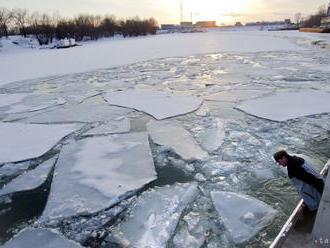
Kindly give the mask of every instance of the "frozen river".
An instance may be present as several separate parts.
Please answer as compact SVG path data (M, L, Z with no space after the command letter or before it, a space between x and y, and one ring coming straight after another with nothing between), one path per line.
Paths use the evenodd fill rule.
M0 146L5 152L0 157L0 187L4 186L0 192L0 243L6 242L16 231L28 226L57 229L68 239L94 247L110 247L268 247L297 203L298 197L282 169L273 162L272 154L281 148L302 155L320 169L328 159L330 147L330 116L325 99L325 108L316 105L322 96L330 96L330 52L306 46L300 49L240 51L226 51L178 57L161 58L82 73L9 83L0 88L0 132L3 136ZM304 113L290 107L290 100L300 101L310 112ZM262 114L257 110L262 104L273 110ZM279 102L269 106L268 99L280 95ZM289 95L302 93L302 100Z

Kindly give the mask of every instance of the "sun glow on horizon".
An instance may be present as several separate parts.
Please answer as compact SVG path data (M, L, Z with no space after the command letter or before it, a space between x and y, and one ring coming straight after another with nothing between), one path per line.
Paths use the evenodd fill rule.
M194 1L182 0L184 12L184 19L189 20L192 18L194 22L200 20L212 20L216 21L220 23L227 23L231 22L240 21L242 15L247 15L254 10L253 9L259 5L257 0L230 0L232 1L224 0L214 0Z

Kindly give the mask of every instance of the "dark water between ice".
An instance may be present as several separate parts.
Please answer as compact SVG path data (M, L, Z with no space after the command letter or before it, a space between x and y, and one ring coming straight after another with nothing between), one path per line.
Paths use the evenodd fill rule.
M214 188L240 192L254 197L268 204L279 212L271 225L262 230L258 235L246 243L234 247L268 247L279 231L299 200L285 173L273 163L271 156L276 149L286 148L295 153L306 155L319 170L329 158L330 148L330 114L321 114L296 119L281 123L253 117L234 109L237 102L226 99L218 101L204 101L202 108L209 109L209 115L198 115L194 113L174 118L181 123L198 139L198 130L207 128L214 118L218 118L227 120L225 141L221 148L210 155L210 160L203 163L215 161L239 161L242 165L235 174L225 175L223 179L207 177L202 181L195 175L203 173L201 162L189 162L196 170L188 172L185 167L180 167L176 161L187 163L171 152L165 152L155 145L151 144L158 179L147 186L144 190L156 186L197 181L202 189L208 192ZM330 64L329 55L309 52L294 52L288 53L274 52L264 53L199 55L186 58L176 58L164 59L82 74L70 75L46 83L55 86L69 82L79 87L79 82L88 82L93 86L102 85L101 90L114 88L123 89L141 84L145 88L169 88L175 92L188 93L202 96L222 91L237 89L279 90L285 87L292 90L303 88L329 89L330 72L318 71L317 65ZM0 199L0 244L9 239L15 230L31 223L40 216L46 204L50 186L50 179L43 186L33 191L16 193L11 198L11 203L6 196ZM4 92L33 92L44 86L41 81L32 81L28 84L13 84L8 86ZM145 125L152 117L142 114L137 114L131 118L131 132L145 132ZM209 241L223 231L223 227L214 224ZM217 215L213 208L209 214L212 218L217 219ZM277 75L285 76L283 80L276 80ZM21 115L22 119L29 119L29 115ZM171 240L168 247L174 247ZM118 80L127 83L121 85ZM300 78L308 78L307 82ZM259 63L265 68L257 66ZM200 215L204 214L202 209Z

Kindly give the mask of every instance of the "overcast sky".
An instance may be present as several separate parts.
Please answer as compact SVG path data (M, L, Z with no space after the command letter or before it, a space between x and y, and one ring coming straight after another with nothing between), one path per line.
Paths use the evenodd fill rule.
M183 10L183 16L185 21L190 21L192 16L193 22L204 20L215 20L219 24L223 23L228 24L234 23L237 21L245 22L268 20L281 20L287 18L293 19L295 13L300 12L305 16L316 12L321 5L328 5L329 0L299 0L295 1L289 0L182 0ZM138 16L142 18L154 17L159 23L176 23L180 21L180 0L0 0L0 7L13 8L28 8L31 12L35 11L44 12L51 14L57 11L63 16L75 16L80 13L98 14L102 15L107 14L112 14L119 18L124 18Z

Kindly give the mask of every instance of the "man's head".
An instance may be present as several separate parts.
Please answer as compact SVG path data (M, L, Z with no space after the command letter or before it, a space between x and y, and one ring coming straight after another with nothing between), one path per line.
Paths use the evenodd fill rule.
M286 167L288 165L288 161L289 155L285 150L281 150L281 151L276 152L273 156L276 162L280 165L284 167Z

